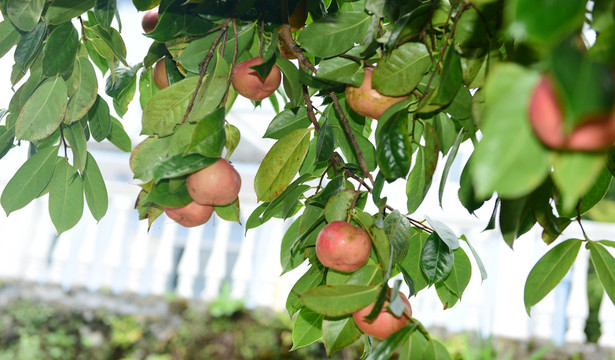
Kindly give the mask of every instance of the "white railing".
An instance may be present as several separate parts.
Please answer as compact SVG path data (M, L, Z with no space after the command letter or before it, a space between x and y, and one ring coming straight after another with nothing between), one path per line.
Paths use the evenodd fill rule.
M246 237L242 226L214 218L204 226L185 230L163 215L148 233L146 222L139 222L134 207L138 186L111 180L108 184L110 199L108 215L97 224L86 209L82 221L73 229L56 238L54 229L49 219L46 200L40 199L7 217L0 214L0 228L3 234L0 243L0 278L61 285L65 289L83 287L92 291L107 289L115 293L135 293L143 295L161 295L171 291L184 298L211 300L216 297L223 282L229 281L232 297L244 299L247 307L266 306L282 311L290 288L307 265L280 277L281 269L279 258L281 239L287 224L274 219L262 227L248 231ZM539 338L561 343L581 343L585 341L584 326L588 315L586 285L589 252L582 248L578 259L570 273L554 291L532 309L532 318L528 317L523 306L523 290L525 279L532 266L548 249L535 229L515 242L515 250L511 251L495 231L481 232L485 225L473 217L456 210L445 213L439 208L422 210L444 221L458 234L465 234L479 253L488 271L488 279L481 283L478 267L474 266L471 281L461 301L451 309L444 311L434 289L427 289L411 300L415 316L427 326L439 326L453 332L467 330L486 336L491 334L519 339ZM615 307L605 293L600 312L602 337L599 344L615 348ZM612 225L585 222L585 230L595 239L612 237L615 231ZM256 205L251 194L241 194L243 223ZM245 180L254 176L254 166L235 164ZM572 225L568 237L580 237ZM246 192L250 190L249 182L244 182Z

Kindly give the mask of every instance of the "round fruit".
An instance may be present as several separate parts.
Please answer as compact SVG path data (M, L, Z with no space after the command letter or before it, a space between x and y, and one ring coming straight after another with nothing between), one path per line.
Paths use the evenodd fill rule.
M564 131L563 116L560 104L551 81L547 76L543 76L535 88L530 99L529 110L530 123L536 136L545 146L558 150L589 151L599 151L611 147L615 142L615 113L598 115L579 124L568 134Z
M281 81L281 73L278 67L274 65L264 81L260 78L257 72L249 67L261 64L264 58L260 57L255 57L242 62L233 68L231 78L234 89L241 95L249 99L257 101L265 99L275 92L280 85Z
M234 201L238 196L241 186L241 179L239 174L229 162L223 159L219 159L213 164L191 174L187 176L186 183L187 189L189 194L196 203L203 205L226 205Z
M364 308L353 313L353 318L357 326L362 332L366 334L382 340L387 338L404 327L407 323L412 314L411 306L408 300L402 292L399 292L399 296L405 302L405 310L401 317L398 318L385 308L390 304L386 301L379 315L375 318L373 322L369 322L364 318L370 313L374 306L374 303L371 304Z
M145 13L142 19L142 26L143 30L147 33L149 33L154 30L158 23L158 11L156 10L150 10Z
M381 94L377 90L372 87L372 80L373 68L364 68L365 75L362 83L359 88L351 85L347 85L345 92L347 102L353 110L362 115L378 120L387 109L394 104L399 102L407 98L407 96L394 97Z
M360 268L368 261L371 251L372 242L370 236L364 229L342 221L335 221L326 225L319 233L316 242L316 253L319 260L325 266L337 270L345 272L351 272Z
M289 17L289 24L291 28L291 32L296 32L304 26L307 19L307 13L306 0L301 0L296 6L292 13Z
M159 87L157 88L163 89L169 86L165 64L165 58L161 59L154 65L153 70L153 77L154 83Z
M187 205L179 208L164 207L164 211L168 217L185 227L192 227L204 224L210 219L214 210L212 206L198 204L194 202L192 202Z
M566 135L563 128L562 121L562 115L559 104L554 92L553 87L550 81L547 77L543 77L536 87L530 100L529 109L529 114L530 122L538 139L544 144L549 147L557 149L564 148L566 143Z

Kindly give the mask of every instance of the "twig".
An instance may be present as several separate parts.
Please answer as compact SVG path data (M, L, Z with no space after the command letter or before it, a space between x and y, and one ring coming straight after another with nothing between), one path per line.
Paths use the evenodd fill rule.
M204 78L207 72L208 65L213 57L215 49L224 35L225 35L228 29L228 25L231 21L230 17L225 22L222 27L220 32L212 44L205 57L203 61L199 64L199 68L200 74L197 84L180 125L185 123L193 107L198 93L202 84Z
M306 103L306 105L308 113L308 117L312 123L317 133L320 131L320 125L317 120L315 116L313 104L309 95L308 87L306 85L302 85L302 91L304 99Z
M585 240L590 241L589 237L587 235L581 220L581 216L580 207L581 201L579 201L576 206L577 213L577 217L576 219L579 225L585 239Z
M232 23L233 24L234 38L234 51L232 60L231 65L231 73L234 68L236 64L238 52L238 38L236 20L234 17ZM230 91L231 81L232 77L228 77L227 84L223 100L221 104L222 107L225 107L226 103L228 99L229 89Z
M62 125L58 128L60 128L60 133L64 149L65 157L66 158L68 158L68 154L67 151L68 145L67 145L65 137L64 136L63 127Z
M85 32L85 26L81 16L78 17L78 18L80 22L81 26L81 30L83 39L84 41L88 41L89 40Z

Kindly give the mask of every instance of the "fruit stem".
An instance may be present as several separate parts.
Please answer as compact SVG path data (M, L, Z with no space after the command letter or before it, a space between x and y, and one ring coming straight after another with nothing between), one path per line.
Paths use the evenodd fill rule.
M231 22L231 18L228 18L224 23L221 28L220 32L212 44L205 57L203 61L199 65L200 75L197 84L180 125L184 124L193 108L196 98L202 84L204 78L207 72L208 65L213 57L215 48L216 48L222 38L227 32L229 23Z

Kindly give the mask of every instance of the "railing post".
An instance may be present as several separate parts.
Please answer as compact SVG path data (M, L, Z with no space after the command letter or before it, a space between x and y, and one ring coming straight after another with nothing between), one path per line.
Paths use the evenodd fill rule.
M179 225L174 221L165 218L158 221L164 221L164 225L160 240L158 244L153 262L153 271L152 284L150 289L151 293L158 295L164 294L168 288L169 279L173 266L174 247L177 230Z
M199 264L202 236L204 226L198 226L189 229L185 247L178 266L178 280L177 293L180 297L189 298L194 298L194 283L199 271Z
M206 281L205 286L201 295L201 298L209 301L215 298L220 292L220 285L226 274L227 248L227 244L229 239L231 224L227 221L222 220L216 216L214 229L215 229L215 233L212 250L205 269L204 273Z

